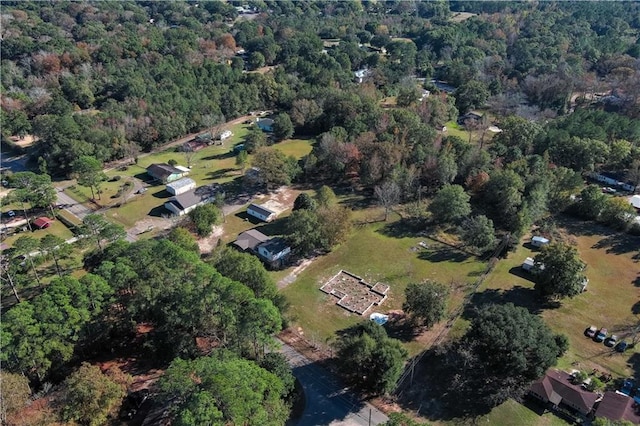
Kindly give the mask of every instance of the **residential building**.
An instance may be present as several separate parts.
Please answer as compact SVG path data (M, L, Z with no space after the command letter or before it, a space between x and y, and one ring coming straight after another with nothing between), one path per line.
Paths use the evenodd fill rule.
M277 213L263 206L251 203L247 209L247 214L251 216L255 217L265 222L269 222L273 220L277 217Z
M257 248L259 244L266 242L270 238L256 229L250 229L239 234L238 238L233 243L236 247L242 251L248 251L253 253L257 252Z
M189 191L196 188L196 183L193 179L187 178L183 178L176 181L166 184L166 191L173 195L179 195Z
M148 175L157 180L165 184L180 179L185 176L189 173L189 169L183 168L178 167L180 166L175 167L165 163L156 163L147 167L146 171Z
M529 395L534 397L545 403L549 403L554 407L562 406L568 408L582 416L588 416L600 396L596 393L588 391L579 385L572 382L573 376L565 372L553 369L548 371L543 378L532 384L529 390Z
M604 393L603 399L598 405L595 413L595 417L602 417L614 421L627 421L633 424L640 424L640 411L637 400L620 392L613 392L609 391Z
M199 206L214 202L217 194L221 192L220 185L218 184L213 184L206 186L202 186L177 195L169 199L164 205L166 209L179 216L185 215Z

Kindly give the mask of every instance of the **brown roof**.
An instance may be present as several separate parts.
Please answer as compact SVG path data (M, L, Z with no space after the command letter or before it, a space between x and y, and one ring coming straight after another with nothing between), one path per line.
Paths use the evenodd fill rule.
M592 409L599 395L585 390L579 386L571 383L571 374L557 370L549 370L543 378L532 384L529 391L556 405L562 403L571 407L584 414L588 414Z
M595 413L596 417L603 417L613 421L624 420L632 422L634 424L640 424L640 411L636 411L634 408L634 402L633 398L623 394L615 392L606 392Z
M146 168L148 174L157 179L164 179L168 177L173 174L179 174L184 173L176 168L165 163L155 163Z

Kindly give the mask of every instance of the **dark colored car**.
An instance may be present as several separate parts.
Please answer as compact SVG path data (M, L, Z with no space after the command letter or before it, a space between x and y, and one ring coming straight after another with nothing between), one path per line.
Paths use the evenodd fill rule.
M611 335L611 336L605 339L604 341L604 345L608 347L614 347L618 341L618 337L615 335Z
M608 332L606 328L601 328L595 336L594 339L597 342L602 342L606 339L607 335Z
M628 347L628 344L625 340L621 341L615 346L615 350L618 352L622 353L625 352Z
M590 338L594 338L596 334L597 330L597 327L592 325L586 329L584 333L585 335L586 336Z

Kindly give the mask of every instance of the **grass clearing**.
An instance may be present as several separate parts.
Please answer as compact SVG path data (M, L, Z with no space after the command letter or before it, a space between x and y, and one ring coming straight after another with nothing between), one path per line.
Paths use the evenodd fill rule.
M301 274L296 281L282 291L291 304L293 323L301 328L308 337L326 342L336 331L366 319L371 312L386 312L396 309L401 309L404 298L404 290L408 283L430 279L449 284L459 289L461 284L468 287L485 267L484 263L448 247L429 241L429 249L424 249L417 245L423 238L398 233L393 222L379 222L358 226L346 241L329 254L318 258ZM325 294L319 290L321 284L342 269L360 276L370 283L380 282L390 285L389 298L379 307L373 307L363 316L353 314L336 305L337 298ZM411 352L416 353L421 349L420 344L413 342L407 346ZM457 295L451 303L451 309L455 308L463 297Z
M546 323L554 332L566 335L569 340L569 350L559 361L557 367L564 370L577 369L590 372L594 369L611 373L614 377L640 376L640 358L638 345L621 354L584 336L584 330L591 325L608 328L609 332L631 342L633 329L638 324L640 289L640 268L637 263L640 244L637 237L616 232L594 223L576 221L563 218L560 223L566 239L575 243L581 258L588 266L585 272L590 281L586 292L571 299L564 299L557 308L544 307L534 290L534 284L519 268L525 257L533 257L537 254L521 243L514 253L510 253L507 259L501 260L479 290L478 299L495 303L512 302L542 316ZM530 409L510 401L493 410L486 418L488 424L508 424L513 422L505 419L522 419L516 423L534 425L565 424L563 420L547 414L540 416L532 412L536 416L530 420L523 414Z
M57 236L66 240L71 238L75 235L59 220L54 220L49 228L45 229L34 229L33 233L28 231L16 233L6 238L3 243L10 247L12 247L15 241L22 236L29 236L34 238L38 240L42 239L45 235L50 234Z
M486 415L474 420L476 424L502 425L537 426L558 426L567 425L567 422L550 412L546 412L540 415L531 409L513 399L509 399Z

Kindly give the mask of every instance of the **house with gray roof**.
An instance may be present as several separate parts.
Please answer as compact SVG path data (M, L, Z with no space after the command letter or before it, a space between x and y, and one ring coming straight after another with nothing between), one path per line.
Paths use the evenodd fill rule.
M255 217L265 222L269 222L273 220L277 217L277 213L263 206L253 203L248 206L247 210L247 214L251 216Z
M175 181L185 176L189 173L189 170L184 168L177 168L165 163L155 163L146 168L146 173L154 179L166 184L167 183Z
M212 185L203 186L193 189L170 198L164 205L166 209L179 216L185 215L199 206L214 202L217 194L221 192L220 184L210 184Z
M193 179L187 178L183 178L176 181L166 184L166 191L173 195L178 195L189 191L196 188L196 183Z

